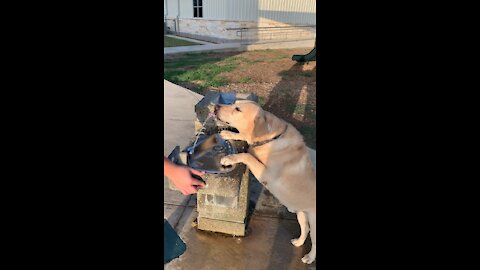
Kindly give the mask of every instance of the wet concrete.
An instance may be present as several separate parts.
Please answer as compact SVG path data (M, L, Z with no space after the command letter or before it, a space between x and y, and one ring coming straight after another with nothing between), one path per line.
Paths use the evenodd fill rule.
M187 250L181 257L165 265L164 269L173 270L187 269L210 270L226 269L239 270L277 270L286 269L293 270L316 269L316 261L310 265L303 264L300 259L310 250L311 244L309 237L303 247L295 247L290 243L290 239L298 237L300 230L298 223L294 220L263 217L252 215L246 237L234 237L221 234L201 231L192 226L197 214L194 208L188 207L177 227L180 236L187 245Z

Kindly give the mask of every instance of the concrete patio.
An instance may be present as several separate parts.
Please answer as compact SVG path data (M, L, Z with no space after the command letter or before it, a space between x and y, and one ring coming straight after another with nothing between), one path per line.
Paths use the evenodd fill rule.
M217 270L221 269L238 270L316 269L316 261L309 266L301 262L301 258L310 250L311 244L309 236L303 247L294 247L289 240L298 237L300 233L300 228L294 214L290 213L259 183L252 177L250 177L250 212L246 237L240 237L200 231L193 225L198 214L196 210L196 195L183 196L179 191L173 191L168 188L168 181L164 178L164 216L187 245L187 251L180 257L165 265L164 269L175 270L179 269L192 270ZM164 155L167 156L178 144L182 149L190 143L194 135L195 104L202 99L202 96L184 88L164 80ZM311 149L311 156L315 158L315 151Z

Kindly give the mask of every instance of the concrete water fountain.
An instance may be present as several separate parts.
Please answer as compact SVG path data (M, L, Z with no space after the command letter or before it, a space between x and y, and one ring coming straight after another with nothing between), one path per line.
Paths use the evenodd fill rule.
M232 128L219 121L213 116L215 105L220 104L233 104L235 100L246 99L258 102L257 96L253 94L244 94L209 92L202 100L195 105L195 111L197 118L195 122L195 131L196 135L189 146L181 152L178 145L168 157L177 164L183 164L207 173L202 177L207 185L197 192L198 229L207 231L218 232L239 236L245 236L247 211L248 207L249 171L244 164L237 164L233 166L225 167L220 164L220 160L223 156L235 153L247 152L248 144L242 141L224 141L219 134L223 129L231 130ZM171 182L170 189L177 190Z

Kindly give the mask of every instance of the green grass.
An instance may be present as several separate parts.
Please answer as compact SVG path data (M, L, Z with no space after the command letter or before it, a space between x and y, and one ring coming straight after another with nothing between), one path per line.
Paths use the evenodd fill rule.
M299 71L286 70L282 70L284 71L281 71L277 74L283 77L293 77L298 76L307 77L309 78L314 76L315 75L314 72L310 71L303 71L297 72Z
M294 113L297 114L303 114L301 115L305 114L306 105L304 104L296 104L294 108Z
M277 60L278 60L286 58L290 58L290 55L285 54L281 53L279 54L278 54L272 59Z
M231 63L241 61L245 62L247 59L243 57L242 57L232 56L234 57L229 57L222 61L226 63Z
M185 82L193 82L197 85L197 89L192 90L202 90L209 87L218 87L226 85L229 83L228 79L220 75L223 73L232 71L236 69L244 58L238 57L229 57L225 58L213 57L207 54L187 54L183 56L164 60L164 73L165 79L174 83Z
M261 60L254 60L246 59L245 61L248 65L252 65L256 63L261 63L265 61Z
M238 81L238 83L247 83L252 82L252 79L249 77L241 77Z
M276 50L268 49L264 49L266 50L259 50L259 52L269 53L265 56L265 60L260 62L276 62L283 59L292 57L291 56L282 52L280 52Z
M196 43L184 40L174 38L166 36L164 36L164 48L167 47L187 46L197 45L201 45L200 43Z
M265 97L261 96L259 96L258 99L258 104L261 104L259 105L264 106L266 104L266 100Z
M313 77L313 73L311 72L302 72L298 75L305 77Z
M294 75L293 73L288 70L283 70L281 71L277 74L283 77L289 77Z

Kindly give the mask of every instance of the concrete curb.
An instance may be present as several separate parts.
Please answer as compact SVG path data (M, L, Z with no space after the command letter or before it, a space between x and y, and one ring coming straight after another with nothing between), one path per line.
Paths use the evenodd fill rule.
M184 37L177 36L168 34L169 35L165 35L165 36L177 39L193 42L201 44L209 45L211 44L215 44L215 43L203 41L202 40L198 40Z
M216 44L202 45L188 46L174 47L164 48L164 55L168 55L182 53L191 53L218 52L243 51L249 51L271 49L281 49L304 48L313 48L315 44L315 40L305 40L303 41L295 41L275 43L264 43L247 45L239 43L232 43Z

